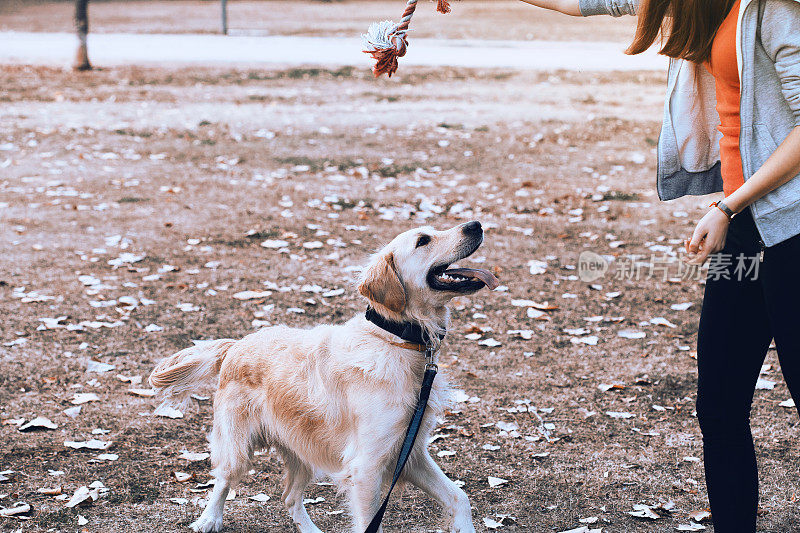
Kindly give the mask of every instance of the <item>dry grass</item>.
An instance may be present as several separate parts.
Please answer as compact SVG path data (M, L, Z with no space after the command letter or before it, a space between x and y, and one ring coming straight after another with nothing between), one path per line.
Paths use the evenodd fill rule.
M668 532L706 504L701 465L683 458L702 455L693 410L695 363L679 346L694 345L701 284L603 278L599 291L574 278L577 255L586 248L604 254L651 254L650 246L685 237L701 211L697 199L662 205L653 196L654 157L664 76L406 69L395 80L376 80L357 70L110 69L81 75L42 68L5 67L0 83L4 111L0 120L0 330L0 411L3 421L45 415L60 425L57 430L22 434L9 422L0 426L0 468L17 472L0 487L2 506L24 499L37 510L25 531L75 531L77 513L88 517L87 531L183 531L200 509L170 502L169 498L198 496L170 477L175 469L206 479L208 463L188 464L177 457L181 449L203 451L212 413L207 401L178 421L147 416L156 402L131 396L115 374L146 376L158 360L197 339L247 335L256 312L273 303L265 320L299 325L342 320L365 307L350 288L353 267L397 232L424 222L443 227L463 221L452 207L461 204L488 227L484 265L496 266L508 293L482 293L458 303L442 363L456 384L481 401L462 405L447 417L433 451L452 450L457 454L437 460L448 474L465 482L477 523L500 512L517 518L502 531L554 532L578 527L580 518L597 516L605 532ZM762 472L762 531L781 533L798 529L797 415L776 405L789 395L770 353L775 390L756 393L754 427ZM270 453L262 456L226 512L226 531L288 531L291 524L279 501L280 462ZM443 525L436 506L411 489L391 504L386 531L427 531ZM122 316L113 308L89 304L125 295L156 301L133 311L122 326L82 332L38 329L39 318L66 316L65 323ZM98 479L111 491L91 507L74 511L36 489L61 485L67 493ZM327 514L344 506L329 486L314 486L308 496L327 499L309 510L324 531L344 531L346 516ZM118 461L92 461L96 453L66 449L62 441L89 439L94 428L108 429ZM674 516L645 523L626 515L636 503L676 502ZM264 280L297 288L256 302L239 302L230 296L239 290L264 288ZM550 321L534 321L510 301L516 297L556 303ZM128 268L113 269L107 262L124 251L105 240L116 234L131 240L126 251L147 256ZM525 398L539 409L557 442L544 442L536 416L506 410ZM77 419L62 414L75 392L96 392L102 401L86 404ZM585 327L600 338L596 347L573 343L565 328ZM471 324L503 343L491 349L463 337ZM326 299L299 289L304 284L347 288L344 296ZM260 240L278 237L291 241L291 255L260 248ZM56 298L28 304L12 296L15 286ZM520 434L540 440L504 437L492 422L516 422ZM106 374L86 374L89 356L117 366ZM89 295L78 276L93 275L110 287ZM423 198L445 208L424 221L419 218ZM621 328L641 328L649 335L641 341L617 337ZM661 315L678 325L673 329L639 324ZM527 262L546 259L547 272L531 276ZM303 241L341 239L320 249L303 249ZM588 323L584 316L624 317L621 323ZM600 392L600 383L625 382L621 392ZM515 328L535 331L528 342L506 332ZM261 491L273 497L264 505L246 498ZM696 302L688 312L672 311L670 303ZM507 478L508 484L490 489L486 476ZM612 419L607 411L631 412L632 420ZM175 307L186 301L201 310L185 313ZM0 529L13 531L21 524L5 518ZM165 329L151 334L143 329L153 322ZM152 278L166 263L178 268ZM21 337L24 345L3 346Z

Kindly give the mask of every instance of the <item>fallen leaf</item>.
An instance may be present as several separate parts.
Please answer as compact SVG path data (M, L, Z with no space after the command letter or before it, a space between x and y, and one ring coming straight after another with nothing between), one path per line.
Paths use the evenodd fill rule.
M24 424L18 427L18 431L23 432L36 430L40 429L44 429L53 430L58 428L58 426L47 418L39 416L35 418Z
M247 290L245 291L238 292L232 295L233 299L243 300L241 301L256 299L264 298L272 295L272 291L257 291Z
M177 471L173 471L172 473L177 482L186 482L190 481L194 478L194 474L192 473L188 473Z
M661 518L659 514L655 513L649 506L641 504L637 504L633 506L634 510L627 513L633 517L640 518L650 520L656 520Z
M270 239L263 241L259 246L270 249L278 249L286 247L290 244L284 240L274 239Z
M493 338L488 338L477 343L482 346L493 347L497 347L502 345L502 343Z
M33 508L28 504L24 502L16 502L13 507L4 508L0 508L0 517L10 518L25 519L25 520L29 519L28 515L33 511Z
M654 325L658 325L663 326L670 328L677 328L677 325L671 322L663 317L655 317L651 318L649 322Z
M90 505L99 498L99 489L91 489L86 486L82 486L78 488L70 499L64 506L68 508L73 508L77 506L83 506Z
M190 462L197 462L202 461L209 458L210 454L206 452L190 452L184 449L179 457L186 460Z
M96 458L96 459L104 461L114 461L118 460L119 456L116 454L111 453L108 453L104 454L99 454Z
M153 415L167 418L176 419L183 418L183 413L179 410L171 406L162 403L159 407L154 410Z
M619 412L609 411L605 413L607 414L606 415L612 418L619 419L629 419L634 417L635 415L632 414L627 412Z
M97 394L93 393L76 393L73 398L71 402L74 405L81 405L89 402L100 401L100 399Z
M149 389L131 388L133 389L128 389L128 393L135 396L144 397L152 397L156 396L156 391L153 389Z
M681 524L676 527L676 531L701 531L707 529L704 525L697 523L691 523L687 524Z
M630 339L641 339L646 337L646 333L642 331L639 331L627 329L625 330L621 330L618 332L618 336L623 338Z
M772 381L762 378L758 378L755 388L757 390L773 390L777 382Z
M91 439L86 441L64 441L64 445L69 448L78 449L105 450L109 448L113 445L113 441L103 441L96 439Z
M498 529L504 526L503 525L503 524L489 517L484 517L483 520L484 524L487 529L493 529L491 530Z
M116 366L93 359L87 359L86 372L89 373L104 373L114 369Z
M509 481L498 477L488 476L488 482L490 487L494 488L504 484L508 482Z
M710 519L712 515L710 511L706 509L699 510L693 511L688 514L688 517L696 522L702 522Z

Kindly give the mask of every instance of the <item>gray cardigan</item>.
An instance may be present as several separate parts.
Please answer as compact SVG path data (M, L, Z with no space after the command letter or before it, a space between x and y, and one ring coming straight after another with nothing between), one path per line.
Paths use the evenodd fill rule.
M800 122L800 0L741 0L738 24L737 56L741 82L741 122L740 145L745 181L760 168L777 147ZM719 117L716 111L716 96L714 80L710 73L700 65L681 60L671 60L668 73L668 86L661 133L658 145L657 189L661 200L671 200L686 195L703 195L722 191L719 157ZM751 207L756 224L766 246L773 246L800 233L800 174L788 182L754 202ZM578 0L583 16L603 14L615 16L636 14L638 0Z

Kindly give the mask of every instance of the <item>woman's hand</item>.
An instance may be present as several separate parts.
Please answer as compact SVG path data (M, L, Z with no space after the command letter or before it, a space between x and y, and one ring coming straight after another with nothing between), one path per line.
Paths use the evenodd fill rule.
M710 254L718 252L723 248L730 223L730 219L722 210L715 207L704 216L698 223L691 239L687 239L684 241L686 252L684 259L688 264L702 265L706 260Z

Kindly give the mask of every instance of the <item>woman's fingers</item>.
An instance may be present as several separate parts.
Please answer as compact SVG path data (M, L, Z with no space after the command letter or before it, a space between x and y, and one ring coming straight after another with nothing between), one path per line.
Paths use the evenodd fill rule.
M708 232L702 224L698 224L689 243L688 248L688 253L693 254L697 254L701 248L701 244L705 238Z

